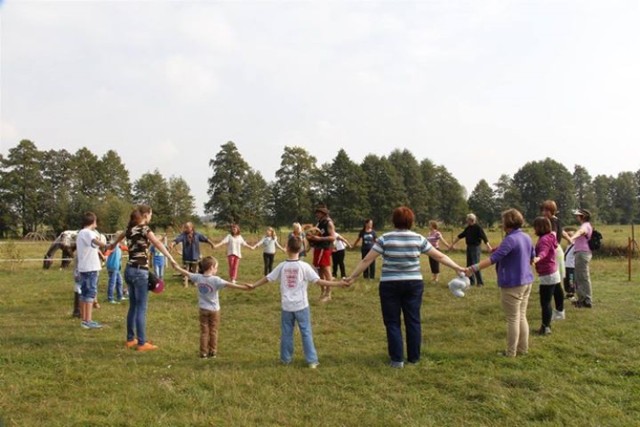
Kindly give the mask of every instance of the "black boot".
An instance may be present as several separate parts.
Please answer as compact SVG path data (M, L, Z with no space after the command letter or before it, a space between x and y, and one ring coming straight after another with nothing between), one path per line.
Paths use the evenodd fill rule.
M72 317L79 318L81 317L80 308L80 296L78 293L74 292L74 305Z

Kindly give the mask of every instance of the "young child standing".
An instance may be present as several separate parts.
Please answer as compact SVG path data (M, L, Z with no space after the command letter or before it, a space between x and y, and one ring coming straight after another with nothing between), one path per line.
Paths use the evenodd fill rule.
M345 259L345 252L347 247L352 248L351 244L342 236L336 232L335 236L334 249L331 255L332 257L332 277L337 277L338 268L340 271L340 277L346 277L346 269L344 261Z
M253 250L253 247L248 244L243 238L240 233L240 227L236 224L231 224L230 229L230 233L220 242L214 245L214 248L227 244L227 257L229 269L229 276L232 283L235 283L237 278L240 260L242 256L241 251L241 247L244 246Z
M121 273L121 267L122 251L128 248L124 245L120 245L116 244L112 250L106 252L107 256L106 266L108 273L108 287L107 292L108 302L112 304L120 303L124 299L123 290L123 281ZM115 290L115 297L118 299L114 299L114 292ZM115 242L115 238L113 242Z
M436 249L440 250L439 245L440 241L442 241L444 245L448 247L450 246L444 238L442 234L438 229L438 222L434 220L430 220L429 223L430 230L429 234L426 238L431 245ZM429 257L429 262L430 268L432 275L432 282L437 283L439 279L440 269L440 263L433 258Z
M265 236L261 240L251 247L251 249L255 249L262 244L263 248L264 276L273 271L273 265L276 251L276 247L280 249L285 253L285 249L278 243L275 233L274 229L272 227L268 227Z
M200 357L204 359L217 357L218 332L220 323L220 306L219 302L218 291L225 287L244 290L250 290L249 285L238 285L224 280L217 276L218 263L216 259L208 255L200 261L200 267L202 274L192 273L176 264L172 266L184 276L189 278L197 287L199 292L200 328Z
M165 267L165 257L163 253L154 246L152 246L150 250L152 257L152 262L155 274L159 279L163 279ZM167 236L165 235L158 237L164 247L168 249Z
M551 223L548 218L540 216L535 219L533 224L536 235L539 237L535 247L535 255L533 262L540 281L540 302L542 313L542 324L538 332L539 335L547 335L551 334L551 330L552 310L551 303L556 287L560 287L561 280L556 261L556 250L557 242L555 234L551 232Z
M97 226L97 216L92 212L86 212L83 217L82 222L82 229L78 234L76 242L77 246L77 269L80 277L81 291L80 303L81 323L81 327L85 329L98 329L102 327L101 324L92 320L92 311L97 293L97 288L99 273L101 269L101 262L98 248L107 246L105 242L101 241L98 234L95 230Z
M295 237L290 237L287 243L287 260L281 263L270 273L250 286L256 288L269 282L280 281L281 302L282 306L281 321L280 361L286 365L291 363L293 357L294 347L293 337L295 324L297 321L301 336L306 362L310 368L316 368L319 364L313 338L307 288L309 282L324 286L336 287L334 286L346 287L347 283L343 281L334 282L321 279L316 271L307 263L298 259L302 244L301 240Z
M565 270L564 285L565 295L568 300L574 298L575 292L575 260L574 243L568 245L565 252Z

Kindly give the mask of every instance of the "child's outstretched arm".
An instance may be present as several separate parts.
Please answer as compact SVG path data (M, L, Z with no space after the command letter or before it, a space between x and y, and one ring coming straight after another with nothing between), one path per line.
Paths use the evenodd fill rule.
M265 276L263 277L253 284L249 285L249 289L252 290L269 282L266 276Z
M320 286L337 287L348 287L350 284L344 280L336 281L330 281L323 279L319 279L314 283Z
M184 276L188 276L190 272L181 267L175 260L171 260L171 263L174 269Z
M243 284L238 284L230 282L226 282L226 287L240 290L247 291L253 290L253 289L252 285L247 283Z

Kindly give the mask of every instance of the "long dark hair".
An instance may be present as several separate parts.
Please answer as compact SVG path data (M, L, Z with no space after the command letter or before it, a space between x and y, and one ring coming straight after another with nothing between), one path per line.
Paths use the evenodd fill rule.
M152 211L151 207L147 205L139 205L131 212L128 227L130 229L140 224L142 221L144 215Z

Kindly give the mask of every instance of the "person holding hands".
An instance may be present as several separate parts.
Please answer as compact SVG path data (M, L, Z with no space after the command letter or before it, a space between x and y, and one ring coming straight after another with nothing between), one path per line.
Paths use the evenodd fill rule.
M317 272L307 263L299 259L302 241L295 237L290 237L286 245L287 260L281 263L271 272L249 287L254 289L267 283L278 281L280 285L282 311L281 318L280 361L287 366L293 361L294 345L293 339L296 322L301 334L304 356L309 367L315 369L319 364L317 353L313 340L313 336L311 324L311 316L308 298L308 284L313 283L324 287L349 286L345 281L335 282L321 279Z
M383 320L386 329L390 367L397 368L404 368L404 347L401 326L403 316L406 330L407 362L414 364L420 361L422 336L420 312L424 287L423 277L421 272L420 255L424 253L461 274L467 270L458 265L447 256L433 247L424 236L411 231L415 217L413 211L404 205L393 210L392 220L395 230L384 234L376 240L372 248L345 280L350 285L377 257L382 256L383 260L379 291Z

